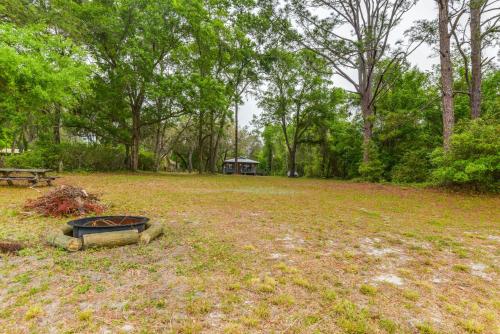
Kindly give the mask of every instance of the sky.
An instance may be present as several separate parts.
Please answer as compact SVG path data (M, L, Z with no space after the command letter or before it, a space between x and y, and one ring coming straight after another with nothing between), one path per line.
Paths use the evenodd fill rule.
M391 35L391 41L394 42L403 38L403 34L407 29L411 28L415 21L426 19L430 20L436 18L438 13L435 0L419 0L415 6L403 16L402 21L396 28ZM435 51L427 44L422 44L418 49L409 56L408 61L423 71L430 71L433 65L439 64L439 58ZM254 115L258 116L261 112L255 97L250 95L246 97L244 104L240 107L239 118L239 123L243 126L250 125ZM333 81L335 86L353 90L353 87L344 79L334 75ZM491 49L486 51L490 57L498 53L498 49Z

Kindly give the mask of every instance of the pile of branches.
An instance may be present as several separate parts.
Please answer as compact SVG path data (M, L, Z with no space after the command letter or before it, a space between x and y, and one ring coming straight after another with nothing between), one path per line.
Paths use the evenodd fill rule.
M101 213L107 208L101 203L96 195L88 193L84 189L67 185L62 185L49 193L33 200L29 200L25 205L25 209L47 216L59 217L73 215L81 215L94 213L97 214Z

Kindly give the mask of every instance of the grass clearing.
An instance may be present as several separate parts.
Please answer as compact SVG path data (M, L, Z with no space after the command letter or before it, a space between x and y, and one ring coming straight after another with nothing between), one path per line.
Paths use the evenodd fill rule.
M103 200L111 205L106 214L144 215L166 224L166 234L150 244L68 253L42 244L44 230L64 224L68 219L54 219L25 214L21 206L27 199L36 197L50 188L0 187L0 237L24 241L30 246L17 256L0 255L0 332L8 334L40 332L71 333L127 332L138 333L359 333L495 333L499 332L500 306L499 286L500 198L493 196L475 196L395 186L306 179L263 177L172 175L141 173L96 174L67 174L60 182L79 186L102 195Z

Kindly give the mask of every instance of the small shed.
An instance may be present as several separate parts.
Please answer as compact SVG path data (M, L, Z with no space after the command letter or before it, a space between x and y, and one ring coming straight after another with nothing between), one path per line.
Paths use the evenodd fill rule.
M257 175L257 166L260 162L243 157L239 157L237 162L238 166L239 174L248 175ZM235 165L236 163L235 158L231 158L224 161L223 168L223 174L234 174L236 171Z

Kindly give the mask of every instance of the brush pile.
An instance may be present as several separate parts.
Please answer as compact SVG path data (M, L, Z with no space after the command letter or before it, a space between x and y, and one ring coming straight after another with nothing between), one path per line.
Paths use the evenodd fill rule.
M60 217L73 215L96 214L102 213L106 207L100 203L99 198L93 194L87 193L84 189L67 185L62 185L51 192L34 200L29 200L24 208L46 216Z

